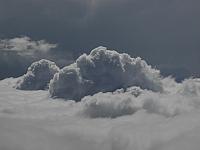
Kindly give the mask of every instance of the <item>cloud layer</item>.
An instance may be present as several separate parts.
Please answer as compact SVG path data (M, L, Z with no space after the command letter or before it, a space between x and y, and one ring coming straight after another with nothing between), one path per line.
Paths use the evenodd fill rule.
M17 79L7 79L0 82L0 149L19 150L53 150L57 149L82 150L140 150L169 150L173 149L180 150L195 150L199 149L200 127L200 102L200 79L190 79L186 80L182 83L177 83L169 78L163 81L165 88L165 92L161 93L147 90L143 90L137 87L131 87L126 90L120 89L114 92L100 93L91 96L85 97L82 101L77 103L73 101L64 101L60 99L51 99L48 95L48 91L23 91L12 88Z
M148 113L162 115L166 117L171 117L200 108L200 79L187 79L181 83L177 83L172 80L174 79L166 79L170 82L175 82L169 86L165 85L166 91L162 93L145 90L135 87L130 88L126 91L119 91L112 93L113 92L102 93L98 93L93 96L88 96L82 99L81 103L83 107L81 112L84 115L94 118L101 117L106 117L113 118L121 116L133 114L139 111L144 110Z
M100 92L106 92L113 91L120 88L124 88L125 89L131 86L138 86L144 89L148 89L154 91L162 91L162 87L161 78L158 70L154 69L150 66L143 60L140 58L132 58L127 54L120 54L115 51L108 50L104 47L99 47L91 51L89 55L84 54L79 57L74 64L66 67L59 71L54 77L50 84L50 88L49 90L52 97L58 97L68 99L72 99L79 100L83 97L87 95L91 95Z

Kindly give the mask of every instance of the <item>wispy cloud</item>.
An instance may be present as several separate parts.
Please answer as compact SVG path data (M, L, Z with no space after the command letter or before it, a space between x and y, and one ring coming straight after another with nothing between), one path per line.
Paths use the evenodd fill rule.
M40 52L45 53L52 49L56 48L57 46L57 44L51 44L45 41L46 40L41 40L35 41L30 38L26 36L22 37L18 37L10 39L1 39L0 42L0 51L6 51L15 52L21 55L28 55L32 54L36 52Z

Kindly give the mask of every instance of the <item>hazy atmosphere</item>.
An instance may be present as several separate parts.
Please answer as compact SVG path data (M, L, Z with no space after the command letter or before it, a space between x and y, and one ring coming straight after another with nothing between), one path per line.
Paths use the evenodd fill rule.
M0 150L189 150L200 150L200 128L200 42L200 1L196 0L63 0L20 0L16 1L10 0L0 0Z

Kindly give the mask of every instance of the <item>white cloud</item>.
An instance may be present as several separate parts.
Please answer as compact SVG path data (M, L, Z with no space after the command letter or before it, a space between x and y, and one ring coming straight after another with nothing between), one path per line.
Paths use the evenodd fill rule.
M195 150L200 147L199 140L200 136L200 114L198 101L200 101L199 96L199 79L191 79L187 80L182 83L174 83L168 79L167 91L162 93L149 91L134 87L126 91L118 90L113 93L100 93L90 97L86 97L80 102L76 103L72 101L65 101L58 99L52 99L48 97L48 91L21 91L12 88L17 79L7 79L0 82L0 149L19 150L53 150L57 149L62 150L66 149L73 150L130 150L169 150L171 149L182 150L186 149ZM185 88L194 84L195 85L191 93L189 88ZM114 119L107 118L114 114L116 118ZM96 117L100 117L99 110L103 111L101 118ZM180 113L173 113L177 109ZM85 115L91 115L86 118ZM93 110L88 112L88 109ZM133 109L135 112L131 112Z
M50 50L51 49L56 48L57 45L56 44L52 44L48 43L44 40L35 41L31 40L31 38L24 36L26 37L19 37L11 39L1 39L0 42L0 51L10 51L17 52L19 54L24 55L28 55L32 54L36 52L46 52Z
M132 58L127 54L120 54L115 51L108 50L103 47L99 47L91 51L89 55L84 54L79 57L76 62L59 70L55 63L47 60L41 60L32 64L29 68L27 73L17 82L16 87L23 90L41 90L47 88L50 81L49 90L52 97L65 98L65 100L70 100L80 101L81 109L80 113L86 116L94 118L99 117L104 117L115 118L121 116L133 114L140 110L144 110L149 113L157 114L169 117L174 116L200 107L200 79L185 79L182 83L178 83L173 79L169 77L167 78L161 78L158 70L153 69L140 58Z
M48 60L43 59L37 62L34 62L28 69L27 73L19 79L16 85L17 90L18 89L25 90L42 90L49 87L48 86L48 85L51 79L53 78L54 74L58 72L59 70L55 63Z
M120 91L122 92L115 92L113 93L109 92L105 93L98 93L92 96L88 96L84 97L81 101L81 106L82 104L83 108L81 112L84 115L94 118L100 117L104 117L113 118L126 115L130 115L138 111L139 110L141 110L142 105L139 98L138 99L135 95L139 96L140 94L144 92L144 91L139 88L135 87L126 92Z
M83 54L77 59L75 63L62 69L59 73L56 74L50 84L50 94L54 97L59 97L69 99L74 99L79 100L83 97L87 95L91 95L100 92L104 92L113 91L119 88L127 88L131 86L139 86L143 89L148 89L154 91L162 91L162 84L159 70L154 69L145 62L145 61L138 57L136 58L131 58L127 53L120 54L116 51L108 50L104 47L99 47L91 51L90 55Z
M182 150L186 149L195 150L200 147L199 140L200 136L200 79L186 79L181 83L177 83L173 78L160 78L159 71L153 69L140 59L127 57L133 61L129 62L126 58L123 63L118 63L118 57L125 56L114 51L109 51L104 48L99 48L87 55L83 55L73 64L64 68L59 71L54 62L43 60L32 64L27 73L20 79L29 88L34 88L41 84L46 86L55 72L60 71L54 76L53 87L60 93L66 92L66 95L72 98L77 94L81 94L87 90L85 85L90 81L85 79L96 81L96 72L101 82L108 82L113 78L105 78L105 73L111 73L111 77L116 78L125 72L117 71L123 68L118 64L124 64L127 60L130 66L129 69L133 71L135 76L139 73L138 78L146 82L139 82L138 87L134 86L118 89L112 92L98 92L92 96L86 96L78 102L60 99L53 99L49 97L48 91L25 91L13 89L13 85L19 84L19 79L7 79L0 82L0 149L21 150L53 150L57 149L82 150L142 150L169 150L171 149ZM94 87L103 88L99 85ZM126 86L129 83L124 82ZM95 52L102 53L101 55Z
M174 116L200 108L200 79L190 79L183 81L183 83L176 83L174 87L169 90L171 91L166 91L162 93L139 89L140 88L133 87L127 91L117 92L98 93L92 96L88 96L82 99L81 103L83 107L81 112L82 114L93 118L102 117L106 117L113 118L121 116L133 114L139 111L144 110L148 113L152 114L150 113L161 115L168 117ZM164 89L166 88L168 87L164 87Z

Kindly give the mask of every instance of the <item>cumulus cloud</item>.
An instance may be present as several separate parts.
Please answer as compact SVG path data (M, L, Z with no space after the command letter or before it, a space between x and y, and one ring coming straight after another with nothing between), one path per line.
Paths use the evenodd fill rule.
M98 93L92 96L87 96L82 99L81 104L83 109L82 109L81 113L92 118L102 117L106 117L113 118L126 115L130 115L134 113L140 109L141 108L140 104L141 105L140 101L136 102L137 98L135 98L141 94L144 91L137 87L132 88L127 90L127 92L126 92L123 90L119 91L119 90L112 93L113 92L102 93Z
M25 90L42 90L49 87L48 86L48 85L51 79L53 78L54 74L58 72L59 70L55 63L48 60L43 59L37 62L34 62L28 69L27 73L23 76L19 80L16 85L17 90L18 89Z
M26 36L24 37L17 37L9 39L0 39L0 80L10 77L17 77L21 76L26 73L27 68L34 62L43 59L45 59L53 61L60 67L62 67L68 65L72 63L74 59L72 55L67 52L65 52L61 51L60 47L57 46L57 44L51 44L51 43L44 40L33 40Z
M10 77L17 77L21 76L26 73L28 67L34 62L44 59L50 60L54 62L60 67L62 67L71 64L73 61L73 57L69 53L60 51L60 48L57 47L57 44L51 44L51 43L44 40L33 40L29 37L25 36L23 37L17 37L9 39L0 39L0 80Z
M121 116L133 114L141 110L143 110L151 114L156 114L168 117L175 116L179 114L193 110L200 107L200 79L197 78L193 79L187 79L180 83L178 83L171 77L164 78L160 76L160 72L148 65L145 61L140 58L132 58L127 54L121 54L112 50L108 50L104 47L99 47L91 51L89 55L84 54L79 57L76 62L60 70L55 63L47 60L41 60L32 64L25 75L20 78L16 84L16 88L24 90L42 90L49 87L50 95L55 98L63 98L67 100L82 101L76 104L78 113L85 116L93 118L104 117L115 118Z
M56 44L52 44L48 43L44 40L34 41L30 38L26 36L24 37L19 37L11 39L1 39L0 42L0 51L8 51L15 52L21 55L30 55L36 52L46 52L50 50L51 49L56 48L57 45Z
M156 114L168 117L176 116L176 115L191 111L200 108L200 79L188 79L180 83L176 83L171 87L169 91L166 91L162 93L147 90L143 90L137 87L131 87L126 91L120 90L113 92L115 93L110 92L104 93L98 93L92 96L88 96L82 99L81 103L82 107L81 114L94 118L101 117L106 117L113 118L126 115L130 115L136 113L137 111L144 110L148 113L152 114Z
M179 87L178 92L186 96L191 96L195 95L199 97L200 97L200 78L196 78L194 79L187 79L182 82L183 83L179 85Z
M83 54L77 59L75 63L62 69L59 73L56 74L50 84L50 88L49 90L52 97L60 97L62 98L79 100L83 97L87 95L91 95L100 92L104 92L115 91L116 89L123 88L125 89L131 86L138 86L144 89L148 89L154 91L162 91L162 84L159 70L154 69L145 62L145 61L138 57L136 58L132 58L127 54L123 53L121 54L115 51L108 50L104 47L99 47L91 51L90 55Z

